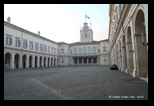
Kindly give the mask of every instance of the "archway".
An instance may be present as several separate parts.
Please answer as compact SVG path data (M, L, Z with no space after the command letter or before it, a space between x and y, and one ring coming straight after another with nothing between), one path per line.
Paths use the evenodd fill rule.
M23 68L26 68L26 55L23 55L22 58L22 64Z
M19 54L16 54L14 60L14 65L15 67L13 68L19 68L19 58L20 58Z
M9 68L11 68L11 53L6 53L5 56L5 68L11 69Z
M49 63L50 59L48 56L48 66L49 68Z
M46 67L46 57L44 57L44 67Z
M42 57L40 55L40 61L39 59L40 65L41 68L42 66Z
M135 36L136 34L135 38L136 42L135 41L136 45L136 49L137 47L136 53L137 51L136 55L137 53L137 70L139 71L138 75L139 73L139 77L147 77L148 69L148 57L147 46L144 46L142 42L145 41L146 43L146 38L145 27L144 22L145 24L144 14L142 10L139 10L137 13L135 23ZM143 33L143 37L142 35Z
M53 63L53 58L51 58L51 66L54 66L52 65Z
M38 62L37 58L39 57L35 56L35 62L34 63L36 68L37 66L37 62Z
M33 67L32 66L32 56L29 56L29 68Z

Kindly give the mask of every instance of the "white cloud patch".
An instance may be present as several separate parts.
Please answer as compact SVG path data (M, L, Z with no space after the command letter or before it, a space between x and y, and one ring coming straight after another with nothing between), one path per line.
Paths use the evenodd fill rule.
M97 41L101 40L108 39L108 28L98 27L97 27L93 29L93 33L94 31L93 35L93 39Z

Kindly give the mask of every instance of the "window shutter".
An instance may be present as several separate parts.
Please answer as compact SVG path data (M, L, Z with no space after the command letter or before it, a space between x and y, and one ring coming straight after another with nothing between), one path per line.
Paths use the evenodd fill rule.
M20 46L20 40L18 40L19 42L19 48Z
M10 45L12 45L12 38L10 38Z

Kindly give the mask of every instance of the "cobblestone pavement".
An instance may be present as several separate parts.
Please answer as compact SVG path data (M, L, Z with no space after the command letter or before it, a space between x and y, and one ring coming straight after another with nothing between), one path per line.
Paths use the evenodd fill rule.
M132 77L131 75L125 73L118 70L110 70L109 66L69 66L68 67L64 67L42 68L21 69L9 70L4 70L4 100L148 100L148 84L147 82L137 78Z

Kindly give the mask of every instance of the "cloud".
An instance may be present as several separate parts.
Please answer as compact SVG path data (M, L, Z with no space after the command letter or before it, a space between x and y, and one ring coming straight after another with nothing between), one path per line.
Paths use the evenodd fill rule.
M101 40L108 39L108 28L98 27L97 27L93 29L93 39L98 41Z

